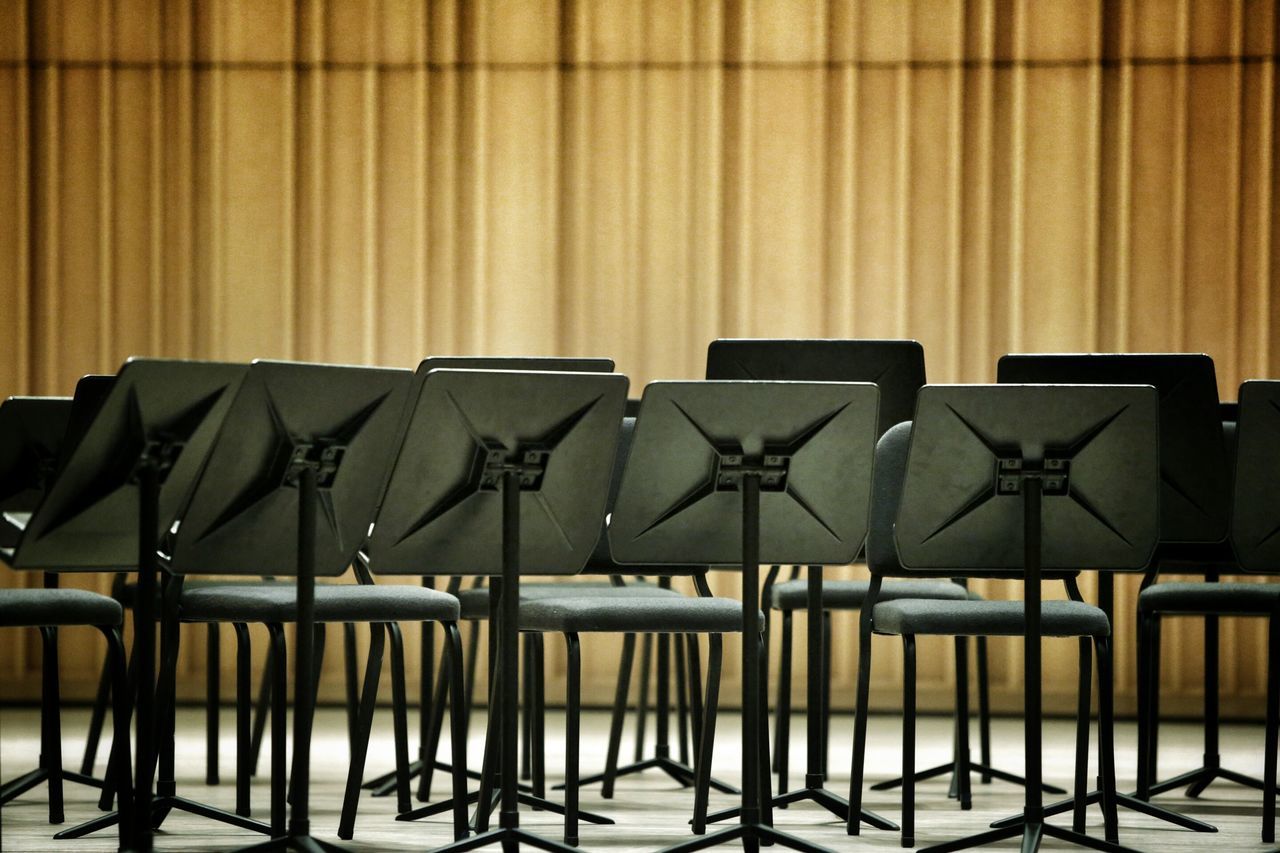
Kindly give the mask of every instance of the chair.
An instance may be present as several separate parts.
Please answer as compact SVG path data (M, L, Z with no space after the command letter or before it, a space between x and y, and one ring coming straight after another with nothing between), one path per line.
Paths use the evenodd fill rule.
M1196 770L1177 779L1194 783L1187 796L1196 796L1216 776L1263 791L1262 842L1275 842L1277 733L1280 728L1280 584L1235 582L1165 582L1146 587L1138 596L1140 649L1149 662L1146 678L1140 681L1140 738L1147 743L1146 752L1152 762L1144 774L1139 796L1152 795L1156 776L1154 741L1158 725L1156 697L1160 670L1159 637L1161 620L1170 616L1244 616L1268 619L1268 673L1263 779L1258 781L1218 766L1215 738L1205 756L1206 766L1217 771L1208 777ZM1280 518L1275 511L1274 480L1280 465L1276 439L1280 436L1280 381L1249 381L1240 386L1238 430L1234 431L1235 478L1230 539L1240 568L1244 572L1275 575L1280 568L1280 551L1275 536Z
M627 386L626 377L602 373L530 372L443 369L429 371L422 382L370 542L370 563L382 573L420 574L423 566L448 566L459 574L494 577L497 638L496 677L491 684L488 729L476 820L477 835L443 850L472 850L498 843L510 851L523 844L554 852L573 849L520 827L520 804L551 806L518 790L517 695L522 574L574 574L583 567L599 535ZM500 810L498 829L487 831L496 792ZM469 796L455 789L454 807L464 807ZM420 817L420 812L399 815L402 821Z
M63 784L67 780L105 789L100 805L105 806L114 790L129 791L129 729L130 707L127 688L120 689L114 709L115 743L112 761L123 762L106 785L86 772L76 773L63 769L61 739L57 627L81 624L98 628L107 641L107 683L122 686L125 668L121 632L123 614L119 605L110 598L83 590L59 589L55 565L44 575L44 589L0 589L0 627L30 627L39 629L42 645L41 745L39 766L0 787L0 804L6 803L44 782L49 785L49 823L58 824L64 821ZM70 397L10 397L0 404L0 511L5 514L5 524L0 525L0 557L11 564L15 548L21 547L23 522L37 508L67 451L63 441L73 417L74 405Z
M780 808L804 799L831 802L820 792L827 771L830 716L831 611L860 611L870 585L867 579L827 580L821 566L809 566L807 579L798 578L799 567L794 567L791 579L776 583L780 567L774 565L767 574L762 594L766 617L766 639L773 628L772 610L781 613L781 657L778 684L774 764L780 793L775 802ZM706 377L711 380L778 380L874 382L881 394L877 420L877 438L896 423L911 419L918 390L925 382L925 360L922 346L915 340L807 340L719 339L708 345ZM804 787L789 792L789 765L793 613L807 611L809 758ZM980 772L983 784L997 778L1021 785L1022 778L991 767L986 641L980 637L977 642L978 664L980 763L969 762L970 769ZM896 581L881 586L880 597L956 600L969 596L963 584L943 580L930 582ZM958 797L963 810L971 807L968 784L960 785L954 760L916 774L917 781L948 773L952 774L952 796ZM957 681L957 707L967 704L968 681ZM894 787L901 780L891 780L875 785L877 791ZM736 815L733 808L711 816L714 821ZM968 725L968 719L957 716L955 726ZM957 646L957 655L968 653ZM1048 790L1065 793L1049 785Z
M873 587L862 613L851 803L860 803L864 768L872 633L902 637L905 655L902 818L902 846L914 846L915 637L920 636L1023 636L1026 642L1026 809L1015 825L929 848L932 853L965 849L1021 835L1025 852L1037 849L1043 834L1096 849L1119 851L1114 792L1110 623L1103 610L1083 602L1068 574L1069 601L1040 602L1042 564L1058 577L1073 564L1117 570L1144 568L1154 548L1157 524L1156 394L1143 387L928 386L921 391L915 422L891 428L877 445L872 517L867 547ZM1045 823L1040 782L1040 637L1080 637L1080 669L1077 732L1075 822L1072 832ZM878 602L878 588L887 576L906 575L1009 577L1011 570L1026 580L1026 602L905 600ZM1100 760L1106 841L1083 835L1089 726L1090 642L1097 653L1100 689ZM966 741L957 752L962 762L968 757Z
M335 576L347 570L368 532L394 455L398 426L406 406L412 377L409 371L279 362L255 361L236 397L172 543L171 570L176 574L301 574L303 562L314 560L316 575ZM338 835L346 840L352 837L386 634L400 621L441 622L448 636L452 673L461 676L457 599L444 593L419 587L330 584L316 586L300 580L298 584L229 584L200 588L178 595L176 616L186 622L260 623L266 625L273 645L271 826L276 846L305 847L310 843L308 797L311 676L308 671L320 658L314 630L305 624L371 622L371 643ZM287 689L283 625L299 622L299 651L295 679L294 785L293 816L286 827L285 720ZM322 520L312 538L314 551L303 554L308 540L300 525L319 516ZM308 512L301 479L315 476L315 506ZM407 766L407 733L397 726L398 766ZM465 770L465 749L455 727L456 776ZM456 811L455 833L466 835L465 812ZM247 702L242 701L238 729L247 730ZM404 705L403 683L392 682L398 705ZM242 668L238 693L245 698L249 687ZM394 662L393 672L403 672L403 660ZM248 653L240 630L242 659ZM175 641L165 661L176 657ZM312 599L304 609L303 594Z
M577 789L588 781L579 778L578 739L580 712L580 633L625 633L604 773L589 779L603 782L605 798L612 797L616 777L654 767L666 771L674 780L695 788L694 832L705 828L708 791L713 782L710 773L722 648L721 634L741 632L741 605L736 601L712 598L702 570L691 567L658 567L653 568L653 574L676 571L693 576L702 595L690 598L659 586L545 584L532 597L522 597L520 629L532 636L550 633L563 633L568 650L567 739L565 790L575 792L566 798L565 844L578 845ZM704 633L709 635L709 655L705 702L695 704L694 746L696 757L692 768L671 758L662 749L666 746L662 715L659 719L659 755L621 769L616 765L637 634L691 636ZM631 444L635 419L623 418L605 517L612 513ZM605 527L583 572L615 575L636 571L613 560ZM666 684L658 682L658 713L666 704ZM689 662L699 669L697 645L689 643ZM665 670L664 649L659 645L659 679ZM700 678L692 677L688 686L693 696Z

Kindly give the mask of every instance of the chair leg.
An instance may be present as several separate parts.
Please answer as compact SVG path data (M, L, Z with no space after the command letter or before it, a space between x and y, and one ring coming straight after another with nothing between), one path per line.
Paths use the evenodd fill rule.
M624 634L622 654L615 690L615 699L612 712L605 767L602 783L602 797L609 799L613 797L618 767L618 761L622 735L627 709L627 703L635 651L636 635L632 633Z
M832 660L832 613L824 610L823 615L823 669L821 721L822 719L820 755L822 759L821 770L824 778L829 777L829 766L831 706Z
M478 621L471 621L465 660L465 693L464 697L468 730L470 718L474 704L474 696L476 687L480 633L480 625Z
M902 771L902 825L901 846L907 848L914 847L914 793L915 771L916 705L916 643L914 635L903 635L904 667L903 700Z
M287 812L287 768L286 757L288 681L287 677L286 648L283 626L279 624L268 624L270 646L269 661L271 684L269 692L271 717L271 822L273 837L280 837L286 834Z
M129 696L126 654L120 629L113 626L100 626L99 630L106 639L108 648L105 663L110 678L113 722L113 738L108 760L108 779L106 787L114 788L118 792L119 812L118 830L121 850L129 846L136 825L133 798L130 794L131 788L131 754L130 743L132 704Z
M57 630L53 628L41 628L43 654L42 665L43 684L41 713L45 737L42 744L41 765L48 773L49 802L48 807L50 824L61 824L64 818L62 764L61 757L60 696Z
M775 744L779 794L789 790L789 756L791 717L790 687L792 682L793 648L793 610L783 610L781 614L781 645L776 706L777 712ZM808 714L816 713L819 709L808 709Z
M644 634L641 643L641 655L639 681L639 694L637 712L636 739L634 760L638 763L644 760L644 752L649 695L649 683L652 670L652 657L654 634Z
M545 749L545 736L546 732L545 717L546 700L545 695L545 651L544 636L540 633L530 634L531 646L532 715L531 726L531 766L534 797L545 798L546 794Z
M1147 765L1149 778L1153 786L1158 779L1158 749L1160 729L1161 679L1162 653L1162 621L1158 614L1153 614L1150 623L1151 649L1147 659L1150 666L1148 686L1149 712L1148 722L1149 732L1147 743Z
M221 684L220 635L219 626L215 621L206 624L206 785L218 785L220 781L219 758L220 726L220 688Z
M849 816L847 824L847 835L860 835L863 782L865 766L870 668L871 664L871 636L870 613L865 610L860 615L859 648L859 659L855 703L854 735L849 799Z
M565 633L567 651L567 666L565 784L564 843L576 847L579 842L578 818L579 780L580 696L581 660L580 641L577 633Z
M688 691L690 706L690 718L692 738L692 754L696 760L698 745L701 739L701 731L703 711L701 666L699 640L697 634L686 634L688 666Z
M345 706L347 719L349 746L354 747L359 703L359 679L356 628L355 623L343 623L344 657Z
M689 740L689 704L687 686L687 651L684 635L672 635L676 673L676 689L678 733L678 751L679 761L687 767L690 763Z
M257 771L263 738L265 733L267 717L273 706L271 695L274 683L273 662L275 654L275 642L269 639L254 714L253 729L250 749L251 755L251 775L257 775Z
M409 811L412 807L409 771L408 715L404 646L402 630L396 622L385 623L390 638L391 658L392 707L394 739L397 809L401 813Z
M953 785L962 810L970 810L972 806L970 783L970 755L969 732L970 723L969 702L968 659L968 637L958 636L954 638L956 666L955 764L953 771Z
M251 817L252 811L250 784L252 753L250 745L251 739L251 642L247 625L234 622L233 627L236 639L237 662L236 673L236 744L237 748L236 779L236 814L245 817Z
M532 742L534 707L535 679L533 675L533 635L522 635L520 639L521 645L521 667L523 671L520 682L521 692L520 710L521 714L520 749L520 780L532 780Z
M1267 691L1267 718L1264 751L1263 810L1262 841L1269 844L1275 842L1277 783L1277 755L1280 738L1280 614L1274 613L1269 618L1268 684Z
M1149 774L1150 702L1149 690L1150 668L1150 638L1149 617L1140 608L1137 614L1137 641L1136 664L1137 699L1137 723L1138 727L1137 748L1137 781L1135 797L1145 801L1151 798L1150 788L1153 781Z
M370 643L357 723L356 740L353 746L338 830L339 839L349 840L353 837L356 814L376 702L387 632L381 623L370 623Z
M105 722L106 713L111 697L112 678L109 659L104 658L87 733L86 744L80 768L81 775L91 776L96 762L96 756Z
M989 690L988 646L986 637L981 636L976 639L977 651L977 677L978 685L980 758L983 769L980 779L982 784L990 784L993 778L989 768L993 767L991 752L991 720Z
M443 623L448 651L449 683L448 694L450 702L452 792L454 819L454 840L462 840L468 836L467 792L467 719L466 698L463 691L464 667L461 636L456 623ZM431 754L433 761L436 753L433 743Z
M1117 802L1114 739L1114 670L1109 637L1098 637L1094 642L1097 660L1099 691L1099 774L1101 778L1101 793L1105 839L1112 843L1118 843L1118 806Z
M434 661L435 657L434 638L434 623L424 622L420 624L420 675L419 698L419 785L416 795L417 800L425 803L429 800L430 782L427 769L435 762L435 755L427 753L430 740L430 722L434 714L434 704L432 700L432 687L434 680ZM423 578L423 587L434 588L434 579ZM455 689L461 689L459 684Z
M1082 637L1079 641L1079 659L1076 750L1075 759L1075 781L1073 819L1073 831L1083 834L1085 830L1088 784L1088 766L1090 731L1092 676L1092 644L1089 639Z
M723 651L723 640L720 634L709 634L708 664L701 734L697 741L697 757L695 767L695 789L693 831L695 835L705 835L706 829L713 753Z

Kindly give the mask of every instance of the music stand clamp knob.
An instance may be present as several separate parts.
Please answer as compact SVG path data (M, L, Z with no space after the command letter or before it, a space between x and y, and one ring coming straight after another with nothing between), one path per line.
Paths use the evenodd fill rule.
M1035 479L1041 481L1042 494L1058 496L1067 494L1069 490L1069 472L1070 464L1068 459L1050 456L1038 461L1029 461L1020 456L997 458L997 495L1016 495L1021 493L1023 484L1026 480Z

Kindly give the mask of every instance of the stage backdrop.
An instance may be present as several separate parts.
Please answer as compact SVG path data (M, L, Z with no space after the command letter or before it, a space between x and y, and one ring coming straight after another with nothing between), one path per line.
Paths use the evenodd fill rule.
M993 0L912 2L792 0L437 0L164 0L14 2L0 4L0 195L0 393L69 393L81 373L112 370L131 354L229 359L292 358L412 366L429 353L612 355L637 394L649 379L700 377L707 343L718 336L914 337L924 342L931 381L987 381L1005 351L1206 351L1215 358L1224 399L1246 378L1280 375L1277 339L1276 10L1272 0ZM1261 714L1266 654L1261 626L1232 620L1223 625L1224 710ZM1201 701L1201 625L1190 621L1165 630L1168 711L1192 712ZM3 699L38 695L39 645L14 635L0 664ZM96 682L101 649L88 632L65 631L64 692L86 697ZM1135 578L1118 590L1119 706L1133 708ZM587 701L608 702L620 639L594 636L586 642ZM953 679L948 642L921 654L922 705L949 708ZM834 703L849 707L855 675L855 622L843 615L834 623ZM992 643L993 703L1016 709L1022 673L1018 643ZM1048 643L1048 708L1072 708L1075 647ZM873 680L877 707L898 702L899 648L885 642ZM204 629L184 634L182 695L203 691ZM333 641L325 668L324 696L341 696L341 644ZM563 678L560 641L551 639L551 697ZM418 678L417 626L407 626L411 683ZM731 654L724 697L734 702L738 674ZM987 595L1014 595L1012 584L979 584ZM221 663L230 693L230 630ZM717 576L716 589L733 595L733 577ZM40 582L3 572L3 584Z

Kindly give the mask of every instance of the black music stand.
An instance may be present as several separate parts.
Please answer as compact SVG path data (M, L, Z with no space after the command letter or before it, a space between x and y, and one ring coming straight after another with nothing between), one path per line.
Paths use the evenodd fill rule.
M1230 538L1242 569L1250 573L1275 575L1280 567L1280 523L1273 500L1275 475L1280 469L1280 445L1276 441L1280 424L1280 382L1252 380L1242 384L1239 393L1240 411L1245 414L1237 436L1236 473ZM1265 778L1259 781L1263 796L1262 842L1274 843L1277 812L1276 756L1280 745L1280 613L1273 612L1268 615L1268 671L1267 702L1263 757Z
M452 766L428 753L442 724L445 681L443 676L432 697L432 668L434 657L434 635L428 626L424 624L420 647L421 662L419 729L419 758L407 765L407 779L420 776L418 799L425 802L428 797L433 770L452 772ZM611 358L448 356L432 356L423 360L416 369L410 399L415 399L428 372L434 369L585 372L612 373L615 366ZM373 790L375 797L389 795L396 788L398 771L393 770L362 784L363 789ZM435 575L422 576L423 587L434 588ZM406 410L402 425L402 433L412 412ZM468 771L468 775L479 778L479 772Z
M255 851L337 851L343 848L311 837L309 806L310 748L314 708L314 597L316 576L336 576L345 572L367 534L386 475L411 375L404 370L264 361L255 361L232 405L172 543L171 560L174 574L296 574L297 603L291 811L286 835L246 848ZM282 792L286 781L273 775L272 785Z
M519 827L520 802L563 813L563 809L518 791L517 718L512 711L518 702L519 581L522 574L575 574L586 564L600 533L628 383L623 375L433 369L425 378L391 475L369 546L370 562L378 573L421 575L423 565L446 567L451 574L500 576L491 593L497 598L498 630L497 703L490 702L489 745L500 748L500 827L442 848L453 853L500 843L509 851L522 843L561 853L575 849ZM483 831L491 807L490 774L485 773L478 793L477 826ZM403 821L435 812L421 809L398 816Z
M1231 491L1213 360L1204 354L1009 354L998 360L997 381L1003 383L1148 384L1156 388L1160 399L1161 529L1154 565L1155 569L1166 552L1176 553L1180 546L1223 542L1227 534ZM1149 795L1203 778L1211 781L1218 766L1217 730L1218 646L1217 618L1206 616L1205 637L1206 728L1205 767L1154 787L1154 747L1139 740L1138 793L1117 795L1117 805L1194 831L1215 832L1215 826L1147 802ZM1114 623L1114 581L1110 572L1101 572L1098 585L1098 605ZM1074 800L1064 799L1045 807L1046 816L1073 810ZM1017 820L1016 816L993 822L993 826L1009 825ZM1098 790L1085 797L1089 804L1100 802Z
M135 564L138 568L138 595L135 601L133 655L138 687L134 843L138 850L151 850L151 822L142 816L175 808L245 828L244 818L175 795L151 799L156 754L155 637L159 542L183 508L219 426L246 369L242 365L133 358L124 364L81 436L67 438L73 445L38 510L31 516L14 559L14 567L116 571ZM55 839L78 837L119 822L115 812L56 834Z
M15 397L0 402L0 513L30 514L38 505L55 473L63 438L71 416L72 399L63 397ZM0 786L0 806L45 781L49 781L51 812L59 824L62 820L61 780L104 789L104 782L87 774L64 770L59 759L56 770L45 764L51 756L43 755L39 766ZM57 659L56 628L41 629L44 648L42 663L44 685L57 688ZM41 711L42 731L60 731L58 720L60 709L56 695L48 696L42 691ZM21 531L15 526L3 523L0 527L0 548L15 548L21 539ZM56 575L45 574L46 586L58 584ZM60 751L60 744L45 743L41 750L56 748Z
M740 839L748 851L773 842L808 853L825 849L773 828L766 740L760 736L767 688L760 680L759 563L843 564L854 559L866 535L872 453L875 439L878 389L869 383L717 382L657 382L646 387L631 451L609 529L611 552L620 563L723 565L741 564L743 575L743 776L739 825L668 848L685 853ZM887 830L897 827L876 815L864 811L861 818Z
M880 390L877 436L896 424L911 419L918 390L925 382L925 360L922 346L915 340L850 340L720 339L709 344L707 360L707 380L770 380L874 382ZM848 820L848 801L825 789L827 732L825 721L828 713L825 686L818 674L826 671L823 629L823 567L811 564L808 568L807 605L807 729L807 765L804 786L775 796L773 805L783 808L794 802L812 800L844 820ZM915 774L916 781L952 772L952 796L960 795L954 760ZM984 780L996 777L1022 785L1022 777L992 768L984 758L984 763L970 762L968 767L983 774ZM708 816L712 822L738 815L735 807ZM876 787L881 789L893 786L892 780ZM957 718L957 726L968 723Z
M1041 591L1042 569L1103 568L1115 571L1145 569L1158 539L1159 513L1154 487L1159 472L1156 393L1150 387L930 386L920 392L895 533L900 562L905 569L1020 569L1025 572L1024 625L1024 706L1027 779L1024 810L1015 824L928 848L929 853L946 853L1021 837L1023 853L1034 853L1044 835L1099 850L1123 851L1127 848L1044 822L1041 755ZM1114 791L1114 760L1102 757L1103 792Z

